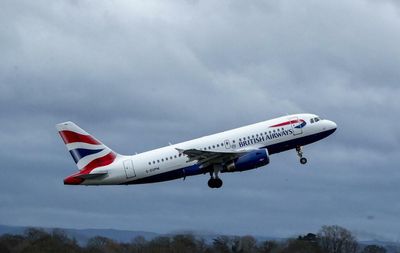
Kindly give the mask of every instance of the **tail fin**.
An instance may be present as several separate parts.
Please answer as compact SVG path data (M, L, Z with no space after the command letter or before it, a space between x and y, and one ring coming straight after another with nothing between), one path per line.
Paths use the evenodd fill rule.
M55 125L68 150L77 165L78 169L87 173L94 169L98 167L105 166L111 164L116 158L117 154L98 140L89 134L74 123L72 122L66 122Z

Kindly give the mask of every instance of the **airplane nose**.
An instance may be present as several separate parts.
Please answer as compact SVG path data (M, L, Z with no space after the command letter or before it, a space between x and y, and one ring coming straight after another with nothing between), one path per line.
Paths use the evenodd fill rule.
M335 122L328 120L327 121L327 127L330 131L331 130L335 131L337 128L337 124Z

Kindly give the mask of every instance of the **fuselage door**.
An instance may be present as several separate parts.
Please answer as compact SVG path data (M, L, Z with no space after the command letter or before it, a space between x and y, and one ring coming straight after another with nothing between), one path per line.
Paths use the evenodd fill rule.
M125 160L123 163L124 169L126 174L126 178L131 178L136 177L135 171L134 170L133 161L131 160Z
M297 135L302 134L302 129L301 122L300 122L298 117L294 117L289 119L291 123L291 126L293 131L293 135Z

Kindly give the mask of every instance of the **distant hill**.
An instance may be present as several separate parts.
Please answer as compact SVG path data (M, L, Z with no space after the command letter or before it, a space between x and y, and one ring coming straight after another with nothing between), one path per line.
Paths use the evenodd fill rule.
M115 229L79 229L59 228L55 228L33 227L38 229L42 229L47 232L50 232L54 229L60 229L64 231L68 236L77 240L79 244L84 245L91 238L97 236L103 236L118 242L128 243L133 239L138 236L142 236L148 241L153 239L158 236L167 236L171 237L177 234L191 234L199 238L203 238L207 243L212 243L213 239L221 235L209 232L187 231L177 231L166 234L161 234L152 232L140 231L117 230ZM4 234L23 234L25 230L32 227L26 226L14 226L0 225L0 236ZM285 240L285 238L281 238L260 236L254 236L258 241L273 240L278 241ZM232 235L226 235L229 236L234 236Z
M83 245L91 238L97 236L101 236L109 238L119 242L129 242L133 239L138 236L143 236L146 240L150 240L160 235L160 234L150 232L142 231L129 231L125 230L105 229L79 229L59 228L66 232L67 235L77 240L79 244ZM23 234L26 229L31 227L8 226L4 225L0 225L0 235L7 234ZM47 232L51 232L54 228L48 228L34 227L37 228L42 229Z

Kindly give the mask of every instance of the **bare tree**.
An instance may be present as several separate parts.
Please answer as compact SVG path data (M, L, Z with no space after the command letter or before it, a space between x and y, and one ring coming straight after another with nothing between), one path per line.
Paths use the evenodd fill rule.
M363 250L362 253L385 253L387 252L385 248L377 245L370 245L366 246Z
M172 248L171 241L170 237L164 236L158 236L149 242L147 245L148 252L157 253L165 253L172 252Z
M230 253L231 251L232 244L230 238L227 236L219 236L213 240L213 247L216 252L221 253Z
M245 252L255 252L257 249L257 241L253 236L247 235L248 236L243 236L242 239L243 249L244 247Z
M259 252L262 253L271 253L276 252L279 247L279 244L275 241L267 240L262 243L260 249L259 247Z
M146 240L144 237L139 235L140 236L137 236L133 239L131 241L129 245L127 245L128 248L130 253L140 253L144 252L144 250L146 246L147 241Z
M122 244L118 243L111 239L104 237L100 236L96 236L88 240L87 246L87 250L90 252L96 252L113 253L117 253L122 252Z
M351 233L351 232L346 229L336 225L331 226L323 226L318 234L321 248L327 253L356 253L358 246L356 239Z
M181 235L176 235L172 238L173 252L177 253L196 252L196 240L194 236L190 234L179 234Z

